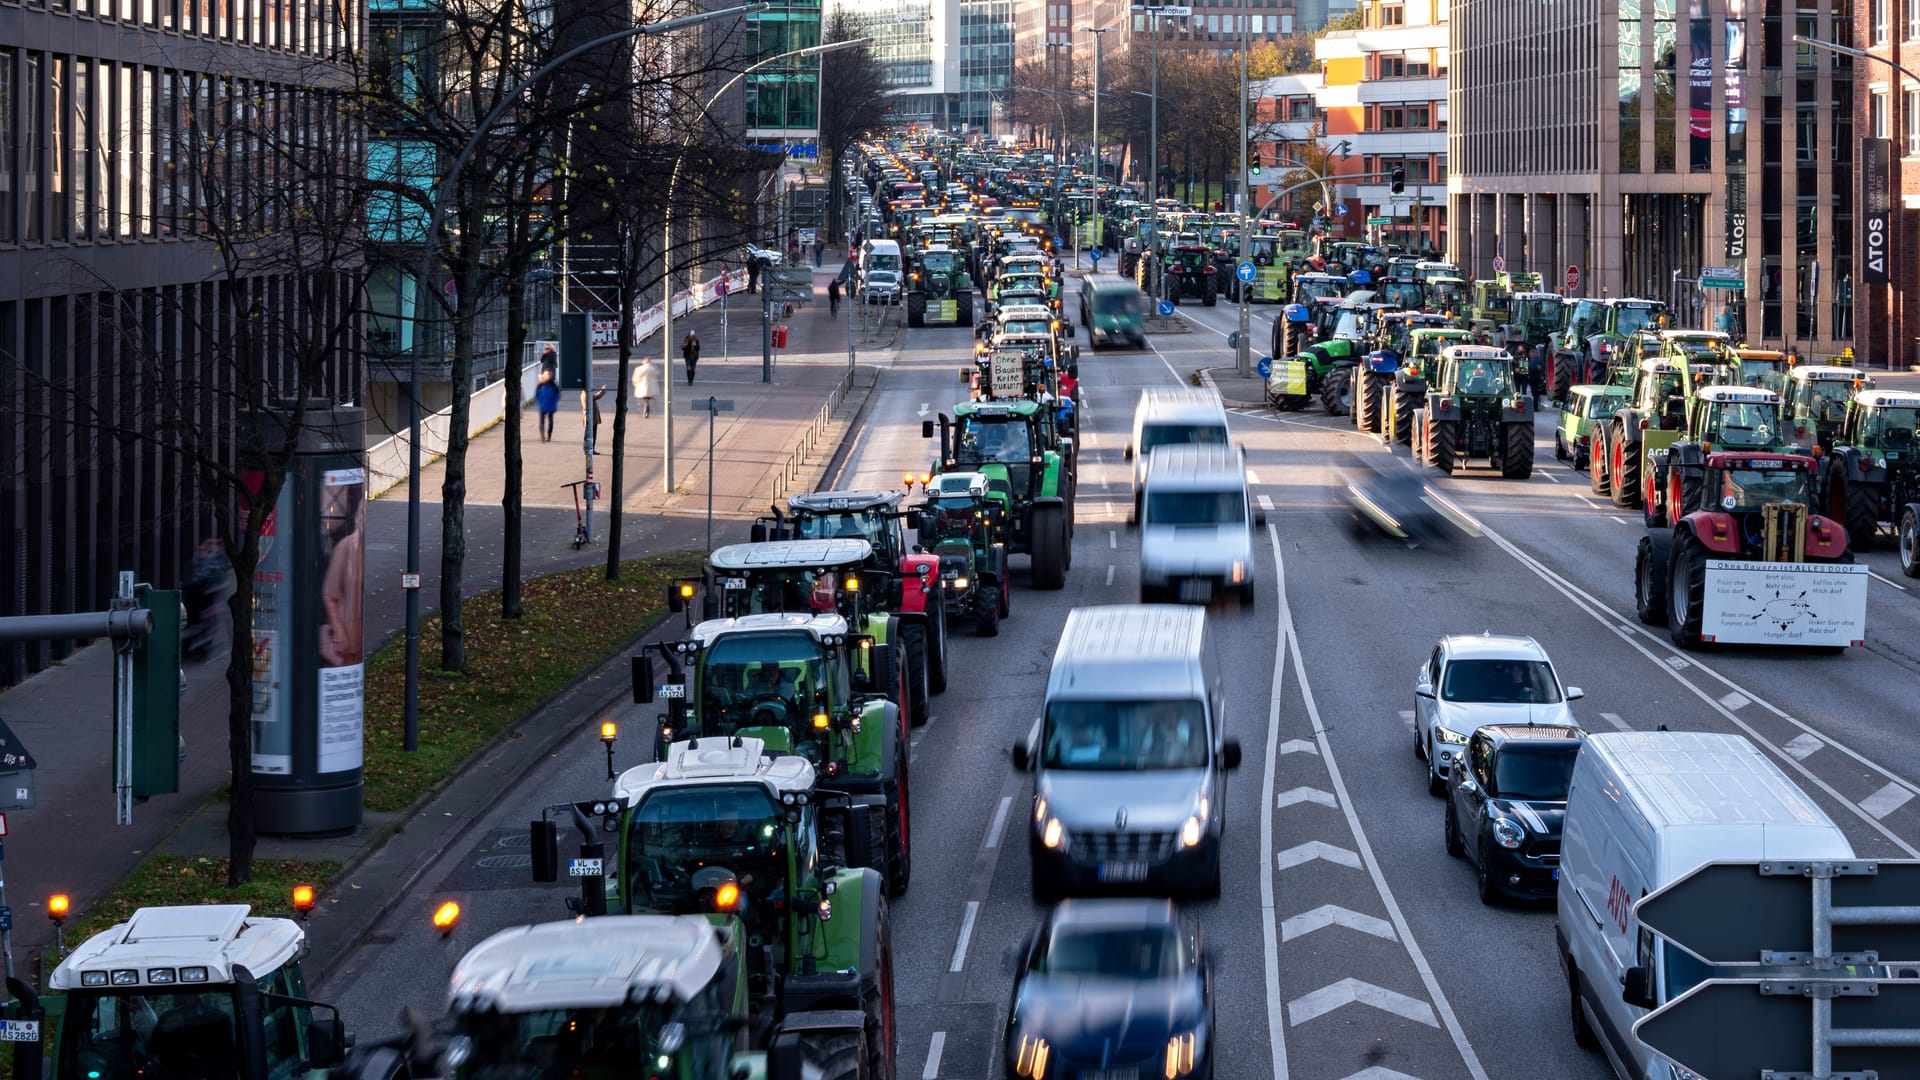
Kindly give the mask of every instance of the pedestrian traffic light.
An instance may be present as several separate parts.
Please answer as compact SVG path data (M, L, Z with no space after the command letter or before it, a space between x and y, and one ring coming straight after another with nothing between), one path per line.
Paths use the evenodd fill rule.
M133 640L132 715L132 785L135 798L179 791L179 714L183 675L181 662L182 610L180 592L173 590L146 589L135 602L152 614L152 632Z
M1392 171L1391 176L1390 191L1394 194L1398 194L1402 193L1404 189L1405 175L1404 169L1397 168Z
M1256 176L1262 173L1262 164L1257 143L1249 142L1247 146L1247 158L1249 162L1249 173Z

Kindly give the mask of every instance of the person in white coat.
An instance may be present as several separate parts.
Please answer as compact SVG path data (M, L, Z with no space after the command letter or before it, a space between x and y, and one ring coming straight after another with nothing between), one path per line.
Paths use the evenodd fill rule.
M639 366L634 369L631 376L633 395L640 401L642 418L650 418L657 371L656 364L649 358L642 360Z

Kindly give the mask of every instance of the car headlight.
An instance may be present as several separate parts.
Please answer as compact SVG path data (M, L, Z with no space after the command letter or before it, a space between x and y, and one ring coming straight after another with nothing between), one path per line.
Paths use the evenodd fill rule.
M1190 848L1199 844L1204 834L1204 824L1201 818L1196 815L1187 818L1181 829L1180 834L1181 846Z
M1191 1073L1195 1067L1196 1047L1196 1037L1194 1032L1190 1031L1173 1037L1168 1040L1164 1061L1163 1074L1168 1080Z
M1050 1053L1049 1044L1042 1038L1023 1035L1018 1042L1014 1065L1014 1071L1017 1076L1039 1078L1044 1076Z
M1246 576L1246 567L1244 561L1237 560L1232 563L1230 570L1230 582L1234 584L1244 583Z
M1524 841L1526 834L1522 827L1510 819L1501 818L1494 820L1493 827L1494 838L1501 847L1509 849L1517 849Z
M1048 818L1042 830L1042 842L1048 849L1064 850L1068 842L1069 838L1061 821L1057 818Z
M1455 732L1436 723L1432 729L1434 737L1437 742L1450 744L1463 745L1468 741L1468 736Z

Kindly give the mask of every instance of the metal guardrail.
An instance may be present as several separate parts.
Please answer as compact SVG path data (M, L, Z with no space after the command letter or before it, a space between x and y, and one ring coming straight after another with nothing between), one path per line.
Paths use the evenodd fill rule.
M776 501L791 490L804 468L824 441L830 428L833 415L850 391L854 374L852 369L841 377L825 403L809 424L806 432L783 463L780 470L771 483L771 497Z

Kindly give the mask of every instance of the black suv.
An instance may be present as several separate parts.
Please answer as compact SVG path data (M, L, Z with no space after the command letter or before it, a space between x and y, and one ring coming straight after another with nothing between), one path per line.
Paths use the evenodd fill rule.
M1479 898L1490 906L1504 897L1535 899L1554 897L1558 883L1562 825L1569 784L1577 754L1588 733L1578 728L1542 725L1489 725L1475 731L1458 766L1450 771L1446 792L1445 845L1448 854L1465 856L1476 869Z

